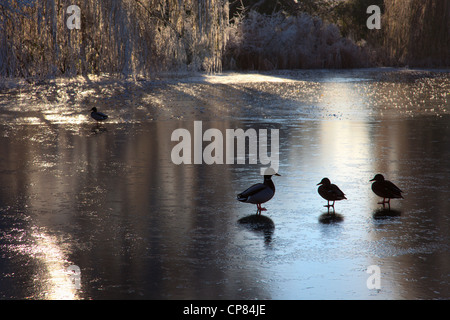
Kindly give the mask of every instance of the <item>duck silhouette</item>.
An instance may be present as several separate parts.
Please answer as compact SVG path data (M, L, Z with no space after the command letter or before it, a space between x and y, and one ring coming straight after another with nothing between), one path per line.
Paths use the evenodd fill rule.
M97 121L97 124L102 121L106 120L108 117L107 115L101 112L98 112L96 107L93 107L91 110L91 117Z
M261 207L261 204L271 200L275 193L275 185L271 179L273 175L280 176L278 173L268 175L264 175L264 182L255 184L250 187L241 193L237 195L237 200L242 202L256 204L257 206L257 210L256 215L261 214L261 211L266 211L266 209Z
M390 199L397 198L403 198L402 194L402 190L401 190L394 184L390 181L386 180L382 174L376 174L373 179L368 181L374 181L371 187L373 192L380 197L382 197L383 201L377 204L383 204L383 208L387 202L390 210Z
M328 203L324 206L328 208L329 211L330 207L332 207L334 213L334 207L335 201L338 201L346 199L345 194L341 191L337 185L331 183L329 179L325 177L317 185L319 185L318 192L322 198L324 198ZM330 206L330 201L332 201L332 203Z

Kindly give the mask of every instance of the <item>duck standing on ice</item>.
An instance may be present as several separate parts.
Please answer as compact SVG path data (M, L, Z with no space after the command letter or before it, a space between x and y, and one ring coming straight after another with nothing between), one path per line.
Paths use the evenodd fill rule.
M332 207L333 209L333 213L334 211L334 205L335 201L346 199L345 194L341 191L337 185L333 184L331 184L330 180L327 178L323 178L320 183L316 184L319 185L318 192L322 198L323 197L328 203L324 206L328 208ZM330 201L332 201L332 203L330 206Z
M402 194L402 190L401 190L395 185L391 182L385 179L382 174L376 174L374 178L368 181L374 181L371 187L373 192L378 196L383 198L383 201L378 204L383 204L383 208L387 202L390 210L390 198L403 198Z
M274 196L275 192L275 185L271 179L273 175L280 176L278 173L268 175L264 175L264 182L255 184L247 189L241 193L237 195L237 200L242 202L256 204L257 206L257 210L256 214L261 216L261 211L266 211L266 209L261 207L261 204L266 202L270 200Z
M91 110L91 117L97 121L97 124L102 121L106 120L108 117L107 115L101 112L98 112L96 107L93 107Z

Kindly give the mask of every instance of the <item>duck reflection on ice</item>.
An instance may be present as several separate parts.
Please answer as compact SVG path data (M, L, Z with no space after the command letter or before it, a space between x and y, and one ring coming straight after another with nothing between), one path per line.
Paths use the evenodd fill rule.
M401 216L401 211L393 209L382 207L384 208L380 208L374 211L372 216L373 216L374 219L378 219L378 220Z
M266 244L271 243L272 237L275 227L273 220L266 216L258 214L254 214L242 218L238 220L238 223L243 226L249 230L259 234L263 233L264 239Z
M340 214L333 212L331 214L328 207L328 212L326 212L320 215L318 220L319 220L320 223L325 224L338 223L343 221L344 220L344 216Z
M98 134L103 133L108 131L107 128L96 125L91 128L91 132L94 134Z

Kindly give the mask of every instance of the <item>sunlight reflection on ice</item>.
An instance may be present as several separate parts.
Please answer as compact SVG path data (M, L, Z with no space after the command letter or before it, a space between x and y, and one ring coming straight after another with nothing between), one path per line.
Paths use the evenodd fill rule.
M34 254L44 263L48 276L47 288L45 291L45 299L54 300L72 300L77 298L77 290L71 280L69 273L65 270L70 264L65 256L56 239L42 232L33 234L35 241Z
M71 124L80 124L85 123L87 119L86 115L79 114L75 115L71 114L67 114L51 113L45 112L44 115L45 119L50 122L56 124L66 124L64 123Z
M26 256L30 259L36 260L41 266L36 272L34 276L35 285L36 287L29 299L67 300L71 300L78 299L78 292L67 271L67 267L72 264L67 259L63 249L56 238L50 235L40 228L36 227L32 227L28 235L31 240L23 243L11 245L10 251ZM14 236L16 240L23 241L26 233L27 232L23 231Z
M226 73L219 75L206 75L201 78L192 78L194 79L203 80L210 83L219 83L224 84L231 83L260 82L279 82L298 81L298 80L268 75L257 73L241 74L243 73Z

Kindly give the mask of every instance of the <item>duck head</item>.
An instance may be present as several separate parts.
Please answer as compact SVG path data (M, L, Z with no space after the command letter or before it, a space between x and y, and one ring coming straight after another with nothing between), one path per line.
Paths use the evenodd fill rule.
M376 174L373 179L369 180L370 181L383 181L385 180L383 175L381 174Z
M268 168L261 169L261 173L264 177L264 180L268 179L272 179L270 178L275 175L278 176L280 176L281 175L276 172L278 171L270 167Z
M274 175L277 176L281 176L281 175L277 173L273 173L275 174L264 175L264 180L268 179L272 179L270 178Z
M316 184L319 185L330 185L331 183L329 179L327 178L323 178L320 183Z
M94 106L91 110L91 111L96 112L97 112L97 108L95 107Z

